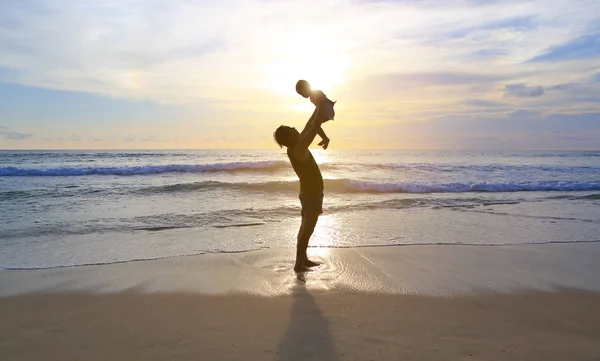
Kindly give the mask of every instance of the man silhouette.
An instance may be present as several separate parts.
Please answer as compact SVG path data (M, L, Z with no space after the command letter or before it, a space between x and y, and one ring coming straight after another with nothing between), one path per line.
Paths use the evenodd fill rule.
M319 168L313 156L308 148L318 133L324 140L319 143L325 150L329 143L329 139L321 128L323 118L319 116L319 108L317 107L301 133L292 127L283 125L276 129L274 136L275 141L281 146L287 146L287 155L295 172L299 178L300 184L300 192L299 197L302 207L301 214L302 220L297 239L297 252L294 270L298 272L305 271L310 268L319 264L309 260L306 254L309 240L312 235L320 214L322 214L323 192L323 179Z

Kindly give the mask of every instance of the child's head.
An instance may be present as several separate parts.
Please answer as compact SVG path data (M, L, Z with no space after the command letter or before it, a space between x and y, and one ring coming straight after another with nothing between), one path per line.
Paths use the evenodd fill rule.
M296 89L297 93L306 98L310 97L311 91L311 87L309 83L305 80L299 80L296 84Z

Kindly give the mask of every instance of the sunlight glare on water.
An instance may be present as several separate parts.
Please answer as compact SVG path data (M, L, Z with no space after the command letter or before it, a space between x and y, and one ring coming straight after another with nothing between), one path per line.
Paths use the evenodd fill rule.
M333 214L328 215L327 214L320 216L317 225L313 234L313 240L310 244L317 245L323 247L336 247L341 245L339 237L340 237L339 231L343 226L340 217Z
M321 165L325 164L330 163L330 157L328 153L325 150L321 149L311 149L311 152L317 163Z
M299 183L284 149L264 150L33 151L0 151L0 268L29 268L117 262L135 259L150 259L213 252L237 252L267 248L294 247L300 223ZM324 177L324 211L310 240L310 247L352 247L370 245L447 244L514 244L564 241L569 242L596 240L600 230L600 182L599 151L572 152L337 150L334 138L331 150L311 149Z
M331 251L329 248L317 247L312 247L314 248L309 248L307 252L309 257L326 258L328 257Z

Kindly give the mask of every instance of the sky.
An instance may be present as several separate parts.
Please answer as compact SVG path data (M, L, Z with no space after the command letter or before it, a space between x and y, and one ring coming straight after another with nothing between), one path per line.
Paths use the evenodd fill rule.
M295 92L296 80L305 79L336 102L336 119L322 126L331 139L330 148L461 149L600 149L600 1L576 0L394 0L225 0L213 1L171 0L0 0L0 149L118 149L275 148L272 133L282 123L302 129L315 107Z

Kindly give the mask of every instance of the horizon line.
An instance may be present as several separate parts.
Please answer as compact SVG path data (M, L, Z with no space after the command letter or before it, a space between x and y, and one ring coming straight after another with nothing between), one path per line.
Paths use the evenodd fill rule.
M261 150L283 150L277 147L275 148L32 148L28 149L24 148L0 148L0 152L21 151L173 151L206 150L250 150L254 151ZM487 149L477 148L339 148L337 149L326 149L335 151L337 150L344 151L355 150L374 151L392 150L401 151L600 151L600 148L594 149L578 148L562 149L558 148L552 149L545 149L537 148L533 149L505 148L491 148ZM323 150L319 148L308 148L314 150Z

